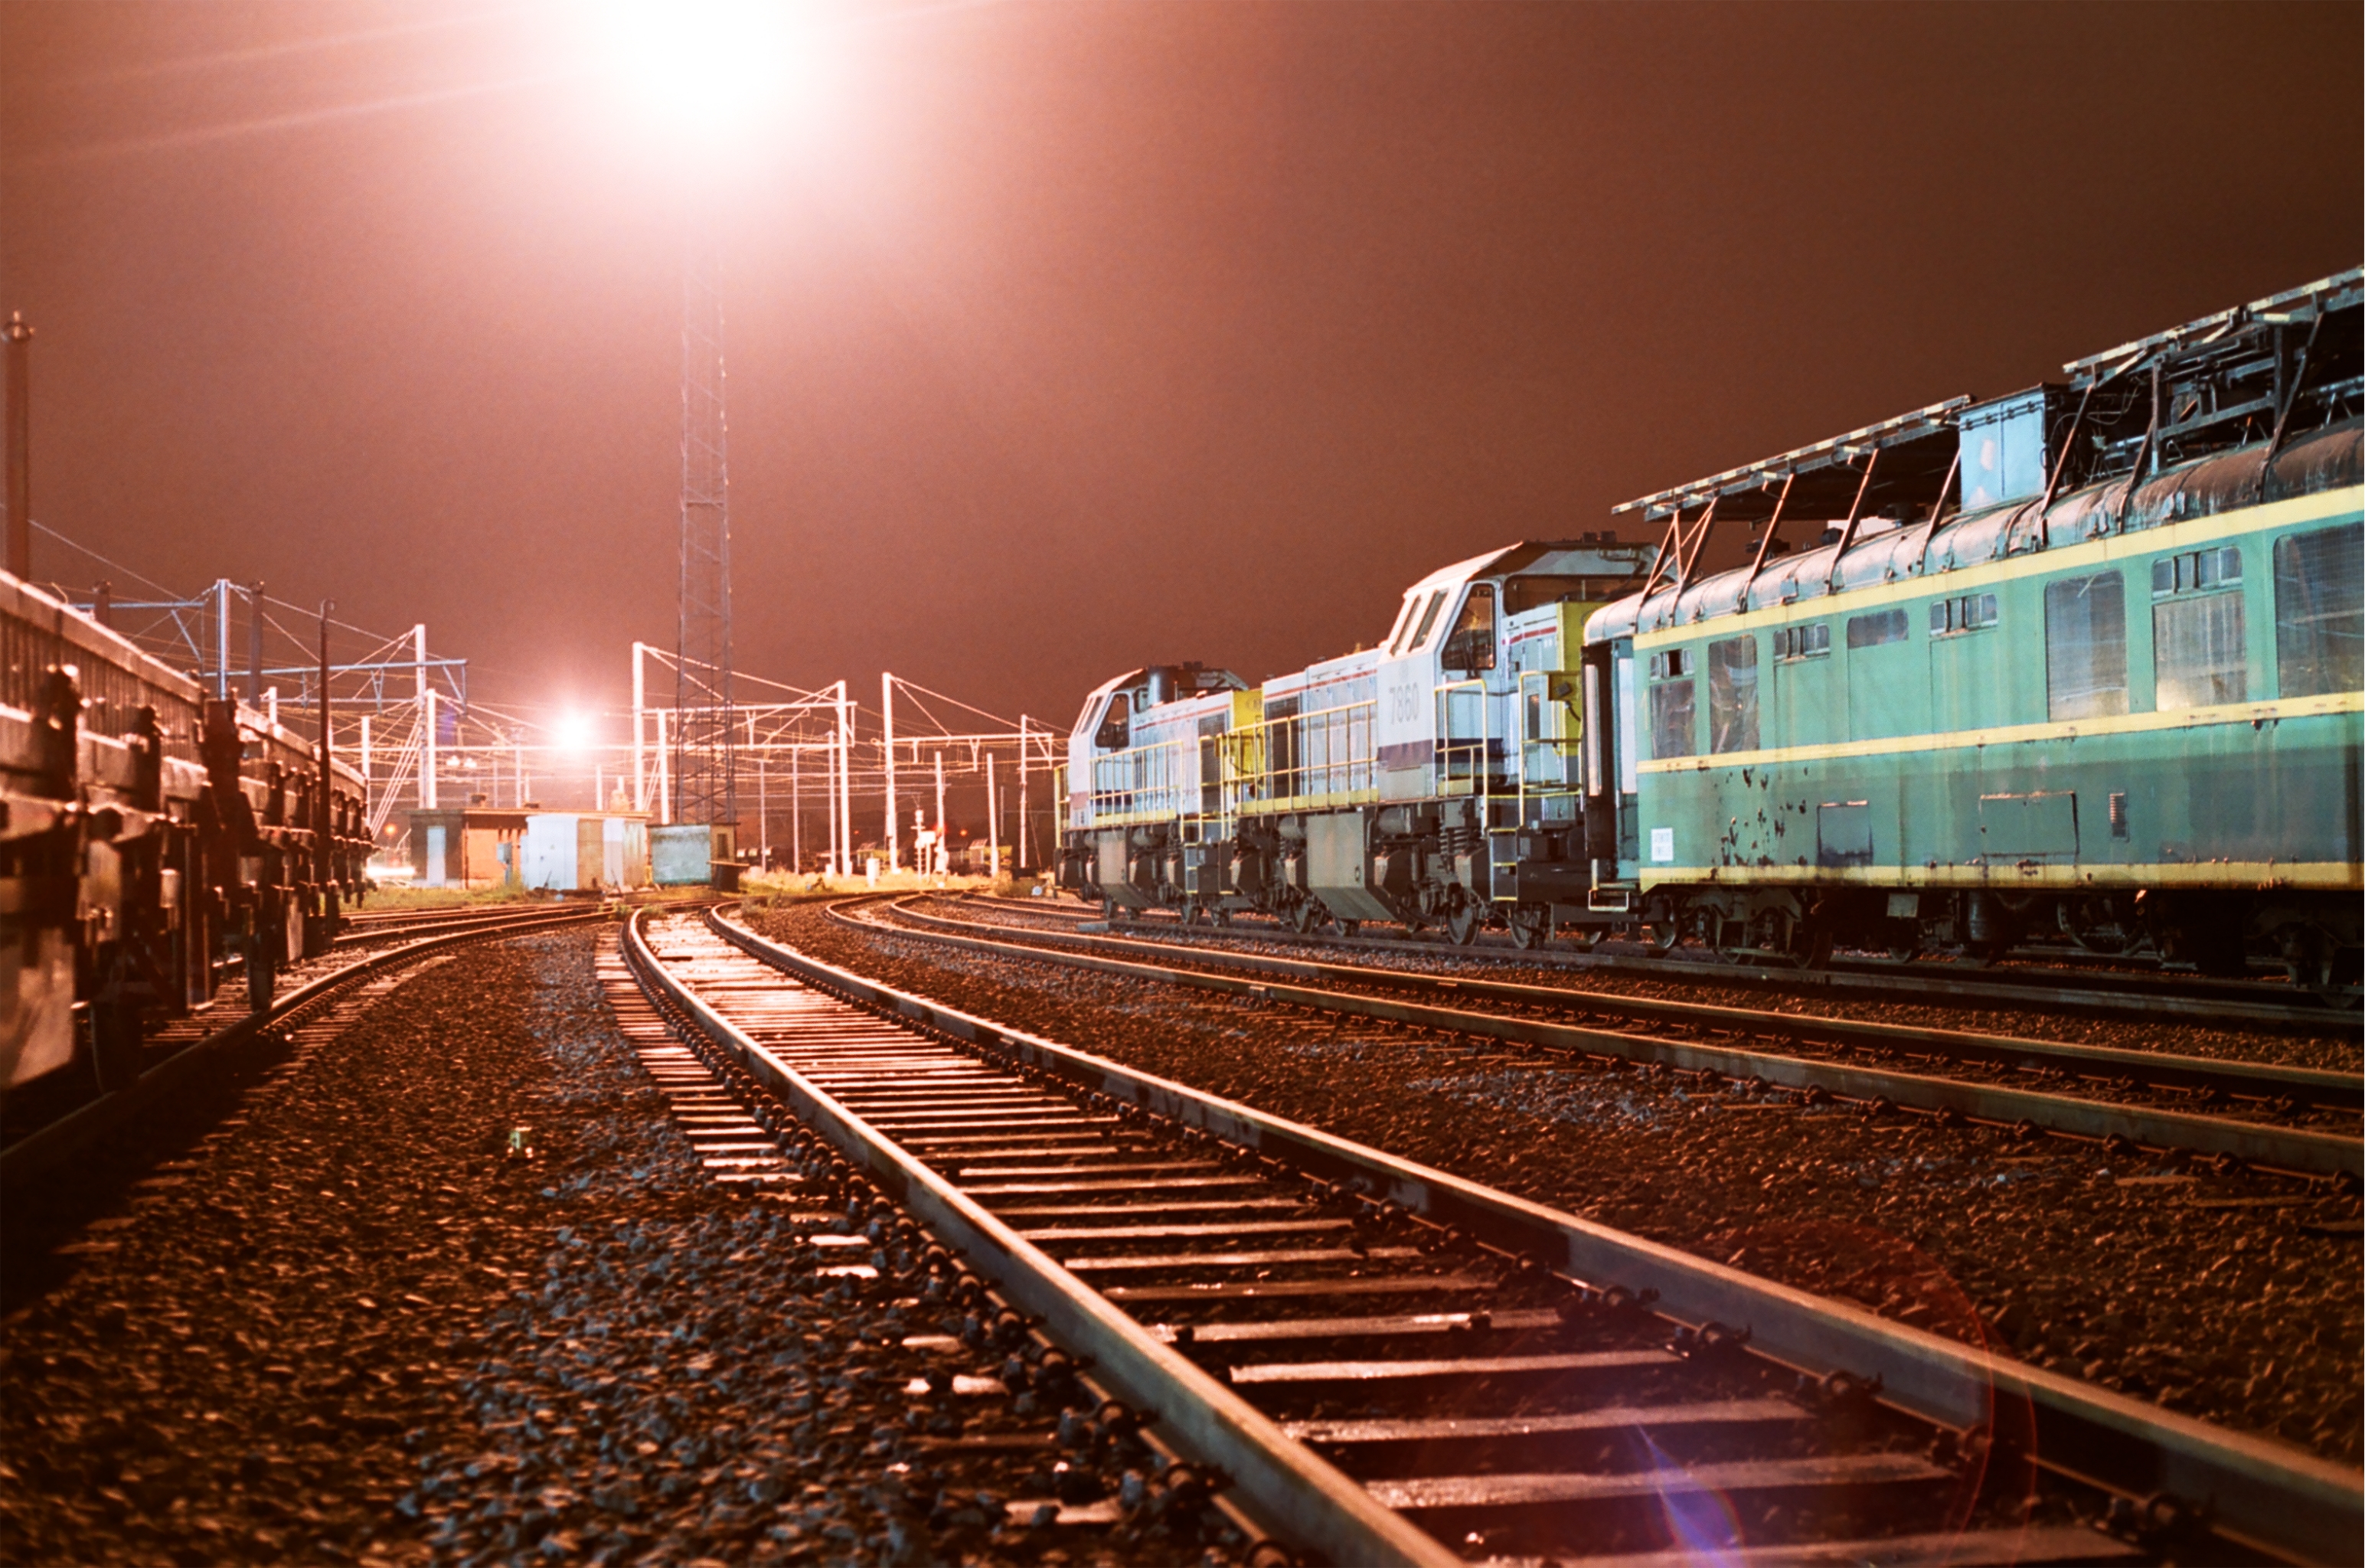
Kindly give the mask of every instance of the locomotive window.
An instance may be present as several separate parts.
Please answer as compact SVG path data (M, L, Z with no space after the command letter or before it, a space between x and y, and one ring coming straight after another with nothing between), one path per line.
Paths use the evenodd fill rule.
M2118 571L2048 583L2045 594L2048 717L2057 721L2124 713L2128 711L2124 581Z
M1757 649L1754 635L1709 644L1708 667L1710 704L1710 750L1715 753L1755 750L1759 741L1757 667Z
M1531 609L1565 600L1608 600L1621 596L1639 585L1630 577L1567 575L1532 575L1512 577L1504 583L1504 613L1514 615Z
M1676 648L1651 655L1648 664L1648 672L1651 679L1677 678L1687 677L1695 673L1694 662L1688 649Z
M1935 602L1930 606L1929 624L1932 636L1948 635L1994 626L1999 619L1997 596L1990 593L1956 597Z
M1907 612L1900 608L1850 618L1847 630L1847 645L1851 649L1903 642L1908 639L1910 623Z
M2354 691L2365 685L2365 613L2360 613L2360 577L2365 577L2365 525L2354 523L2278 539L2273 549L2278 673L2281 696L2287 698Z
M2167 711L2242 701L2247 696L2244 597L2238 593L2175 595L2155 601L2153 612L2158 709Z
M2243 575L2239 548L2226 545L2156 559L2153 564L2153 592L2155 596L2238 587Z
M1129 695L1120 691L1111 697L1108 708L1095 732L1094 745L1104 750L1125 747L1129 737Z
M1695 754L1695 707L1694 682L1687 678L1655 685L1650 689L1653 736L1653 756L1659 759L1687 756Z
M1828 655L1831 644L1830 626L1827 622L1778 628L1774 634L1774 656L1778 661L1792 661Z
M1432 593L1422 613L1418 628L1405 652L1416 652L1425 645L1436 621L1446 593L1443 588Z
M1446 667L1471 674L1496 667L1495 591L1491 583L1471 586L1454 629L1441 654Z

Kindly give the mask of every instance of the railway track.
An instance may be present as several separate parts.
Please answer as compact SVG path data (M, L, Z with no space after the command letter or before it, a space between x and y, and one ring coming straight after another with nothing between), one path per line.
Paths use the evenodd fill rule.
M1788 1014L1283 958L1194 946L1180 953L1172 946L1080 932L1023 931L928 913L897 902L892 929L966 948L1354 1016L1448 1030L1556 1052L1651 1065L1718 1081L1739 1079L1857 1104L1877 1114L1919 1114L2042 1134L2180 1150L2299 1176L2353 1183L2365 1175L2365 1147L2357 1131L2365 1080L2334 1071ZM873 913L832 911L835 917L879 926Z
M1190 925L1160 912L1107 923L1104 911L1047 902L1021 906L1028 914L1059 920L1087 929L1164 935L1204 946L1250 941L1338 953L1398 954L1437 959L1621 975L1839 998L2023 1008L2105 1019L2239 1025L2303 1034L2354 1031L2354 1010L2274 982L2218 980L2157 969L2105 968L2093 960L2059 964L1999 964L1977 968L1943 963L1842 958L1815 969L1602 951L1579 952L1549 946L1527 950L1486 936L1467 946L1414 936L1306 935L1261 917L1230 926Z
M2359 1530L2359 1478L2343 1468L1787 1288L879 984L779 946L711 913L701 919L636 915L624 935L627 958L650 991L723 1068L749 1116L813 1188L877 1184L1062 1352L1002 1367L1003 1379L1070 1406L1075 1368L1152 1424L1196 1479L1218 1472L1245 1516L1303 1554L1336 1562L1578 1560L1629 1568L1698 1558L1757 1564L2348 1560ZM1071 1411L1058 1419L1078 1475L1126 1413ZM973 1311L968 1354L998 1357L1015 1320ZM941 1290L952 1259L913 1262L911 1284ZM1162 1478L1152 1476L1131 1506L1154 1508Z
M459 922L392 923L368 935L368 942L396 944L360 950L342 937L330 957L292 966L279 974L271 1003L261 1010L241 1010L243 992L233 991L207 1011L174 1021L150 1037L123 1082L103 1083L83 1067L74 1081L50 1087L29 1124L10 1128L9 1141L0 1148L0 1190L17 1193L24 1184L72 1166L98 1144L151 1111L190 1091L224 1058L270 1031L301 1031L336 1010L373 980L464 943L594 922L606 918L601 907L558 909L538 907Z

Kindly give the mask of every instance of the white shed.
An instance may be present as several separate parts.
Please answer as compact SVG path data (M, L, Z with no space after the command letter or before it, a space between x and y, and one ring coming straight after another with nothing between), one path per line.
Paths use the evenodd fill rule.
M527 814L521 858L524 885L529 889L567 891L631 889L647 885L650 879L646 817L638 813L552 812Z

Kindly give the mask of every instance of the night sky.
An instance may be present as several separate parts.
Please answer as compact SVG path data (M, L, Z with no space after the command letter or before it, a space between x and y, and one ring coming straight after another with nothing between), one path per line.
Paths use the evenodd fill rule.
M688 148L601 68L585 7L11 3L0 6L0 304L35 323L34 517L175 588L235 576L387 631L422 619L488 699L621 702L629 641L673 642L682 223L697 198L723 211L739 665L801 684L848 677L874 702L881 666L994 709L1068 722L1084 689L1124 666L1194 656L1258 678L1375 639L1413 577L1495 544L1604 528L1613 503L1959 393L2008 392L2124 339L2359 263L2360 255L2360 6L937 5L847 11L799 57L793 106L706 153ZM90 581L100 570L37 538L35 576Z

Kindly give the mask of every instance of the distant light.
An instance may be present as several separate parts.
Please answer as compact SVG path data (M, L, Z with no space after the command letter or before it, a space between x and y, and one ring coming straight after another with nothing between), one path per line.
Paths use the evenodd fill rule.
M721 140L812 97L824 73L816 29L818 7L760 0L607 0L600 7L600 32L611 72L624 93L654 118L701 140Z
M551 731L553 745L561 751L577 754L590 750L597 743L597 724L592 715L570 712L562 715L553 725Z

